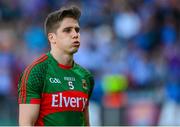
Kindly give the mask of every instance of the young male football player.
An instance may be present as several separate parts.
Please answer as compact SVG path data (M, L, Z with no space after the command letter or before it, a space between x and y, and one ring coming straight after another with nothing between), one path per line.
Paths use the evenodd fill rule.
M34 126L32 125L42 126L40 125L46 126L50 125L67 126L75 125L80 126L89 126L88 102L92 92L94 84L93 76L87 70L83 68L79 65L73 60L73 54L77 52L80 45L80 31L79 20L81 13L78 7L66 7L51 13L48 15L45 21L45 29L48 40L50 44L51 50L47 53L43 55L27 67L20 78L18 86L19 116L19 125Z

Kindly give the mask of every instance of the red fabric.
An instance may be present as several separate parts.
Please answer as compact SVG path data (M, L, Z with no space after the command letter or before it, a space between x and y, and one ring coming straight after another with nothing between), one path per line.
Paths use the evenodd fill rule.
M63 69L71 69L73 67L71 66L60 64L58 64L59 67Z
M80 91L63 91L65 92L48 93L44 93L42 94L41 105L40 114L38 119L36 123L37 126L41 126L45 125L43 123L43 118L47 115L52 113L68 111L77 111L81 112L83 108L83 103L83 99L87 99L86 104L86 105L84 108L85 110L85 107L87 106L88 100L88 94L84 93ZM56 105L58 105L57 107L53 107L52 104L53 93L54 95L58 95L56 97ZM78 104L72 103L77 106L76 107L72 107L71 103L72 104L69 100L72 100L72 98L76 98L77 100L75 101L79 103ZM62 103L61 107L60 105L60 98L62 102ZM83 98L82 100L79 98ZM64 101L65 99L66 101L66 102ZM78 98L80 99L77 99Z
M41 100L42 99L38 99L34 98L30 100L30 104L40 104Z

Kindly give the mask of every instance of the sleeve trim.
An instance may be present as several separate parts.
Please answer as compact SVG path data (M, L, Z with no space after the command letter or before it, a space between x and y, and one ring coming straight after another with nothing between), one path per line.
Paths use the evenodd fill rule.
M26 102L25 103L20 99L18 99L18 103L21 104L40 104L41 103L41 99L37 98L33 98L28 102L30 103Z
M34 98L30 100L30 104L40 104L41 100L42 99L38 99Z

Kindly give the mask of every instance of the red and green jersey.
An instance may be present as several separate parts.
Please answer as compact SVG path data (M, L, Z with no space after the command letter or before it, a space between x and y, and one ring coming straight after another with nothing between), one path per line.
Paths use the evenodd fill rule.
M43 55L38 59L28 66L23 73L19 81L18 90L19 99L18 97L19 104L40 104L40 110L38 118L35 125L41 126L42 125L48 126L49 125L62 125L66 126L77 125L85 125L85 119L84 110L88 103L94 84L93 78L91 74L87 70L83 69L79 64L74 63L73 67L69 67L61 65L56 61L50 53L48 53Z

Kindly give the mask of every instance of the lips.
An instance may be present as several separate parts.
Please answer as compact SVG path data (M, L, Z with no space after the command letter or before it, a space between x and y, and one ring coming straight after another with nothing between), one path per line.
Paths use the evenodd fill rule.
M80 42L78 41L74 41L73 44L73 46L78 47L80 46Z

